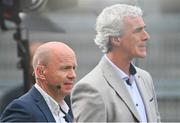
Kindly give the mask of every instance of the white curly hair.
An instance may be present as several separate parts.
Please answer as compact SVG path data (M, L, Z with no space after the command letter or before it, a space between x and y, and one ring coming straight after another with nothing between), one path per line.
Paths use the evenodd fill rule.
M101 51L106 53L109 52L111 45L110 47L109 40L109 36L120 36L122 29L123 21L123 17L128 16L135 17L142 16L143 14L142 10L139 7L125 4L115 4L117 5L113 5L104 9L97 18L96 23L96 32L97 32L96 36L94 40L97 45L103 50Z

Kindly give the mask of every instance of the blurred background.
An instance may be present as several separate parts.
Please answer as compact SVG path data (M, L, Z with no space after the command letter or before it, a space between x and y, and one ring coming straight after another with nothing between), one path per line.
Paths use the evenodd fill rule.
M136 59L135 61L138 66L150 72L153 78L157 94L159 109L162 121L167 122L175 122L180 121L180 56L178 55L180 51L178 47L180 47L180 0L0 0L0 24L1 28L0 33L0 114L6 105L14 98L19 96L28 90L29 76L28 78L29 55L29 45L34 42L61 41L66 43L74 49L77 55L78 62L77 75L77 81L94 68L102 56L100 49L94 44L95 32L95 24L96 18L103 8L110 5L118 3L126 3L140 6L144 11L144 20L146 24L146 29L149 33L151 38L148 42L148 56L144 59Z

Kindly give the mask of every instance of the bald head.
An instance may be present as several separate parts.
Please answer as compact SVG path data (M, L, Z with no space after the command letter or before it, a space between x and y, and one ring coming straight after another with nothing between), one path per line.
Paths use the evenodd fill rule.
M74 52L70 47L65 44L61 42L57 42L53 41L54 42L49 42L45 43L38 47L38 48L35 52L33 59L33 68L35 76L36 82L37 84L53 98L58 102L71 92L72 86L73 88L73 83L76 77L75 69L77 65L76 56Z
M49 42L42 44L44 45L39 46L34 55L32 63L34 69L38 64L44 65L48 65L49 58L50 59L52 60L51 56L62 56L70 54L74 54L75 55L74 51L67 45L61 42L60 42L52 41L54 42Z
M38 42L32 42L34 43L30 43L30 47L29 47L31 62L32 60L32 59L34 55L34 54L38 47L42 45L44 43Z

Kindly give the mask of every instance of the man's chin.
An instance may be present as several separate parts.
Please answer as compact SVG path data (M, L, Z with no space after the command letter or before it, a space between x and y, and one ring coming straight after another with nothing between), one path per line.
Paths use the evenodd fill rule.
M65 96L70 95L71 91L72 90L67 90L63 92Z
M145 58L147 54L146 52L142 52L144 53L139 53L138 58Z

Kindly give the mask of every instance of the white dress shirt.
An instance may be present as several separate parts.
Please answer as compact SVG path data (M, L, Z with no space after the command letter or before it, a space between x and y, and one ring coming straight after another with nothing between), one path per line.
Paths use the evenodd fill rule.
M56 102L50 95L48 95L36 82L35 87L41 94L45 100L54 118L56 122L57 123L66 123L65 119L63 118L65 115L61 110L60 112L60 108L61 106L62 110L66 112L67 114L69 110L69 108L65 101L64 100L60 102Z
M143 101L139 91L136 84L136 79L134 75L130 75L130 77L127 77L129 76L125 73L113 63L112 63L110 59L105 55L106 56L104 56L107 60L117 72L120 77L124 80L125 84L126 87L131 97L131 99L132 99L137 110L137 112L138 112L142 122L147 122L147 118L145 109ZM128 85L126 82L127 79L129 79L129 80L131 84L132 85Z

